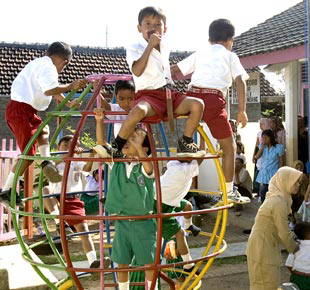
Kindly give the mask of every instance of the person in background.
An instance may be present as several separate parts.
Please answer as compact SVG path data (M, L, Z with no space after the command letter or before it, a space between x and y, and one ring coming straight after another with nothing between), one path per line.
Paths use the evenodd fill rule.
M255 222L248 240L246 251L250 284L250 290L256 290L260 289L269 290L275 290L280 284L280 267L282 263L281 244L283 244L289 253L296 253L299 249L298 243L294 239L293 233L290 231L288 223L288 216L291 211L292 200L291 195L296 194L299 188L302 176L302 172L287 166L280 168L270 181L269 190L266 196L266 199L259 209L255 218Z
M229 122L230 125L233 133L233 135L235 142L241 142L241 136L238 132L238 128L237 121L233 119L230 119Z
M282 144L284 146L284 150L286 146L285 133L285 129L282 123L282 121L280 117L271 117L270 120L270 128L273 132L275 136L275 139L278 144Z
M247 163L246 160L244 146L242 142L238 141L236 143L236 150L235 159L238 158L242 158L244 166L245 168Z
M248 171L244 166L244 160L243 156L240 156L235 158L235 169L234 182L234 186L237 186L239 192L242 196L246 196L250 198L251 200L252 196L252 179Z
M253 192L259 193L260 184L257 182L256 181L257 176L262 165L262 159L258 159L258 161L255 157L259 149L259 145L263 144L262 143L262 133L264 130L269 129L269 119L267 118L260 118L259 121L260 130L257 135L256 142L253 154L253 156L252 160L255 165L254 171L253 184Z
M300 160L305 164L309 161L308 150L308 144L309 146L308 139L308 135L305 126L305 118L301 116L298 116L298 160Z
M260 183L260 190L259 194L260 196L261 202L264 202L270 179L274 176L278 169L284 165L284 150L283 145L276 143L274 135L271 129L262 131L262 143L259 147L259 150L255 156L256 159L262 158L262 165L261 169L258 174L256 181Z

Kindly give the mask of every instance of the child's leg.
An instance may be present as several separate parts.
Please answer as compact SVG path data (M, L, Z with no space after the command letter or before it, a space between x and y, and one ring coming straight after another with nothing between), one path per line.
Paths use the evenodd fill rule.
M96 251L95 250L93 242L90 235L81 235L80 238L82 242L83 248L88 260L90 266L96 261L97 261ZM78 233L79 232L87 232L89 231L87 223L81 223L74 225L74 226Z
M235 160L235 153L236 147L235 142L232 136L224 139L218 139L220 146L223 151L223 155L222 166L226 182L226 186L227 192L233 191L233 181Z
M204 109L204 104L202 100L195 98L190 97L186 97L181 103L175 110L174 113L178 115L184 115L189 114L184 131L184 136L190 138L192 138L193 135L202 117L202 116Z
M59 209L58 200L54 197L50 197L52 198L44 198L43 201L44 206L48 212L52 215L59 215ZM43 195L52 194L53 194L53 190L49 186L45 186L42 190ZM54 220L57 226L58 224L59 226L59 220L60 219L56 218Z
M118 276L119 286L119 290L129 290L129 273L126 271L122 272L118 272ZM127 264L118 264L118 268L127 268L130 266Z
M183 261L188 261L192 260L192 259L190 255L188 246L184 231L182 228L175 234L177 244L177 248L181 256ZM184 269L191 269L194 265L194 263L190 263L183 266Z
M148 289L150 289L153 277L154 271L152 270L149 270L145 271L145 273L147 280L148 285ZM156 283L154 290L157 290L158 289L157 280Z
M144 101L141 101L132 109L128 115L127 119L123 123L118 135L115 140L116 145L118 150L121 151L127 140L134 130L136 125L145 117L155 115L155 111L153 109L150 104Z
M188 230L190 230L195 237L200 233L201 229L192 223L192 215L188 214L190 215L184 215L185 228ZM184 208L183 207L183 212L190 211L194 210L193 209L192 204L187 200L182 200L187 203L186 204Z

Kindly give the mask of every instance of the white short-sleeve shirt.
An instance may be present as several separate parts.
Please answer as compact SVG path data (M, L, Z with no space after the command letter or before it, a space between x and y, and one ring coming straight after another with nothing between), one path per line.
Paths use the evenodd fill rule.
M84 165L87 164L84 162L75 161L71 162L68 176L67 187L66 192L75 192L82 191L83 187L81 177L81 173L83 170ZM54 193L59 193L61 192L62 182L57 182L59 183L50 183L53 189ZM60 175L64 175L65 163L66 162L62 162L58 164L57 163L56 167L58 170Z
M292 269L303 273L310 274L310 240L300 240L300 244L299 246L300 250L294 254L289 254L285 265L288 267L292 267Z
M166 41L164 36L163 36L160 43L160 51L154 48L153 49L149 57L148 62L144 71L140 77L136 76L132 73L135 86L136 92L140 90L146 90L157 89L168 84L173 84L171 75L169 59L170 51L167 46ZM132 64L136 61L141 57L145 50L148 44L148 43L140 34L140 37L136 43L127 48L126 55L127 62L129 66L130 71L132 72Z
M110 120L121 121L124 121L127 117L127 115L106 115L106 118ZM120 123L113 123L114 133L115 138L118 134L122 125L122 122ZM124 111L118 104L114 104L110 103L111 111L115 112L116 111L124 112Z
M199 174L199 168L198 163L195 159L189 163L185 162L173 161L169 161L167 164L167 169L165 173L160 177L162 197L162 202L170 206L179 207L181 201L186 195L190 189L192 182L192 178Z
M59 86L58 78L58 74L57 70L50 57L44 56L45 57L38 58L28 63L17 76L14 80L11 87L11 99L15 101L27 103L28 104L38 111L43 111L47 109L52 99L52 96L47 96L43 93Z
M221 90L226 97L228 89L232 84L232 80L241 75L245 80L249 77L236 54L226 49L223 45L217 44L208 45L203 49L197 51L177 64L183 75L187 75L193 73L189 87L212 88Z
M88 175L86 178L86 182L85 186L84 191L88 192L87 195L92 196L94 196L98 194L99 193L91 193L88 191L98 191L99 189L99 182L97 182L95 178L91 175Z

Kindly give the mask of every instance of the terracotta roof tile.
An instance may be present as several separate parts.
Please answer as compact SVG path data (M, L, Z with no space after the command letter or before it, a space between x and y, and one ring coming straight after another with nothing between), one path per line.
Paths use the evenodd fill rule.
M288 48L303 45L304 43L304 20L305 14L303 1L294 6L256 26L236 37L235 38L233 50L237 53L239 57L243 57L253 55L266 53Z

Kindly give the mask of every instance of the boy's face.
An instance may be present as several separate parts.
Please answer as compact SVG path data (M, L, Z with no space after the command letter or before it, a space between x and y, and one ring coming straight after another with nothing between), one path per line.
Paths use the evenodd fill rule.
M157 34L160 36L161 36L165 33L167 28L166 27L163 20L160 17L152 15L146 15L143 19L140 26L140 23L138 26L138 31L143 34L144 39L148 42L150 38L151 34Z
M116 96L116 98L117 102L122 109L126 112L129 112L131 109L133 105L134 97L134 91L127 89L122 89L120 90L119 90Z
M69 141L62 141L58 146L58 150L61 151L69 151L70 146L72 141L72 139Z
M54 56L53 61L54 64L57 70L58 74L60 74L67 65L68 65L69 61L68 59L64 59L63 57L58 56Z
M145 138L146 134L144 131L140 130L137 130L132 133L132 134L128 139L124 146L122 150L122 153L126 155L126 157L137 157L139 156L138 153L136 145L137 146L142 146L143 142ZM147 148L143 147L144 148L142 149L147 151Z

